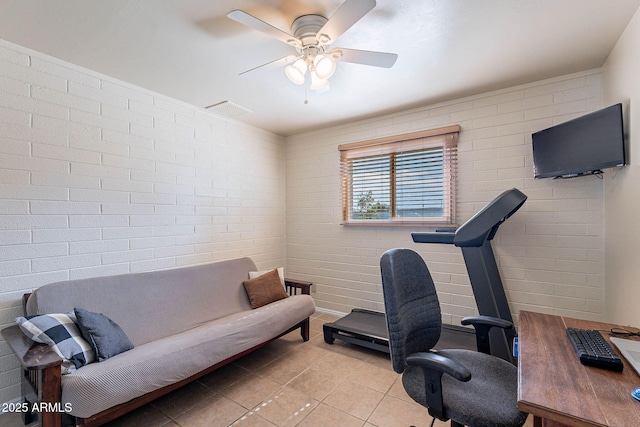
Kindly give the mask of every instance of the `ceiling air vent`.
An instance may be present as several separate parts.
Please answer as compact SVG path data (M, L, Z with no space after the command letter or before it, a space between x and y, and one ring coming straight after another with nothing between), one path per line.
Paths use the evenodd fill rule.
M218 115L231 118L232 117L236 117L243 114L251 113L251 111L243 107L228 101L224 101L205 107L205 109Z

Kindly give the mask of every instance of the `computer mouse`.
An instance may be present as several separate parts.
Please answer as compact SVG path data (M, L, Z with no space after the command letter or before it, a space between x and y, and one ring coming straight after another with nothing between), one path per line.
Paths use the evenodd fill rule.
M639 401L640 401L640 387L639 387L635 389L631 392L632 397Z

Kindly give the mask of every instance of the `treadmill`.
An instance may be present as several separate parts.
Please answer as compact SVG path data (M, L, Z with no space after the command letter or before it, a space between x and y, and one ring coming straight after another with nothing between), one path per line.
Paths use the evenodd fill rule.
M480 315L492 316L513 322L511 314L495 259L491 243L500 225L518 210L526 202L527 196L514 188L503 192L457 229L441 229L434 232L413 232L412 237L414 242L419 243L452 244L461 248ZM335 322L323 325L324 338L327 343L333 343L336 338L355 344L389 353L386 325L383 313L359 309L354 309L351 313ZM493 327L489 336L492 354L513 363L512 349L513 339L516 335L515 329L507 331ZM451 332L464 334L466 329L449 325L443 325L443 334ZM471 338L475 347L475 338L473 332L468 332Z

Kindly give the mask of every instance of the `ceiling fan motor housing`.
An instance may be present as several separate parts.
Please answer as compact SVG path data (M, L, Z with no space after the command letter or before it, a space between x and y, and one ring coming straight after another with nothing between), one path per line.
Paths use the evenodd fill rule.
M327 21L327 18L320 15L304 15L295 19L292 24L292 30L293 34L302 44L303 49L308 46L316 46L320 43L317 37L319 32Z

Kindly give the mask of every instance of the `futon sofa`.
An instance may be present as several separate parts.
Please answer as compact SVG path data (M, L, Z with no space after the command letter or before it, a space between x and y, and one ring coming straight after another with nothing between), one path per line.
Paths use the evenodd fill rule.
M200 265L159 271L75 280L48 284L25 296L25 315L72 312L80 308L89 312L102 314L116 324L131 342L133 348L103 360L84 365L67 374L61 374L62 359L45 344L34 344L17 325L6 329L2 333L24 368L23 389L24 409L31 408L39 393L43 402L48 402L36 416L41 417L44 427L72 424L90 426L100 425L140 406L248 353L285 334L300 328L303 341L309 340L309 317L316 308L309 293L310 283L286 281L284 297L255 309L243 284L257 268L249 257Z

